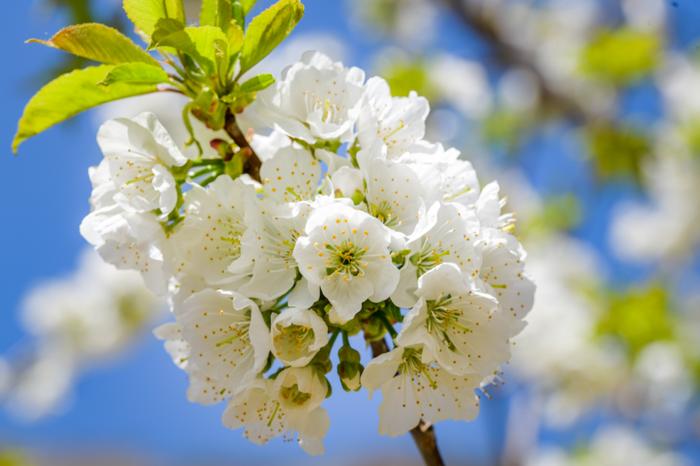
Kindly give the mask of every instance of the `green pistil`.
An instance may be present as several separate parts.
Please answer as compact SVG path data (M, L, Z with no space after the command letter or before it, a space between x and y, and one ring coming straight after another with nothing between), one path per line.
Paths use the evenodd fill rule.
M386 201L382 201L377 204L370 203L368 207L370 214L379 220L385 225L389 227L393 227L398 225L399 221L392 213L391 205Z
M422 374L428 381L431 388L436 388L437 384L430 375L429 367L421 361L420 351L412 348L407 348L404 350L403 361L399 367L399 372L413 374Z
M227 337L221 340L216 343L216 347L221 347L226 345L231 344L235 341L248 335L249 323L245 322L246 323L235 324L231 324L229 327L233 333Z
M330 254L327 265L326 270L327 275L341 274L355 277L363 274L363 270L365 265L361 260L367 251L367 247L360 247L347 240L338 245L327 244L325 247Z
M275 402L275 407L271 415L269 421L268 419L267 427L270 427L274 421L275 418L278 412L280 407L280 403L279 402Z
M429 270L443 263L443 257L447 256L450 252L446 251L442 251L432 248L427 242L422 245L421 249L410 257L410 261L417 269L417 274L418 276L422 275Z
M449 336L450 330L460 330L468 334L472 330L460 322L463 312L459 310L450 307L452 300L451 296L448 295L435 301L428 301L427 304L428 309L426 323L426 329L431 334L438 335L447 345L450 350L455 351L456 347Z
M307 402L311 397L310 393L301 392L297 384L287 387L282 387L280 391L280 396L291 403L296 405L301 406Z
M274 337L275 343L277 346L282 347L291 346L295 348L305 348L314 339L314 333L311 328L294 324L280 330L282 331Z

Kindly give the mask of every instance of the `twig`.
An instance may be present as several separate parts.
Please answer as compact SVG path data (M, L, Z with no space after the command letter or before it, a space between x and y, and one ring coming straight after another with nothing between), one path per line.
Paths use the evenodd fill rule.
M477 34L490 49L497 64L503 67L516 67L525 69L533 75L539 89L542 103L545 108L558 111L573 122L579 124L593 120L597 120L604 116L595 114L571 96L553 87L528 55L502 35L494 18L481 8L470 5L469 0L439 0L454 12L457 17L464 25Z
M424 461L427 466L444 466L444 462L438 447L436 435L433 426L421 419L418 425L410 431L416 445L419 450ZM370 342L373 356L376 357L389 351L386 341L382 340Z
M234 114L231 110L227 110L224 129L233 140L246 155L246 158L244 166L244 173L250 174L250 177L259 182L261 182L260 170L262 163L260 159L250 145L248 141L238 125Z

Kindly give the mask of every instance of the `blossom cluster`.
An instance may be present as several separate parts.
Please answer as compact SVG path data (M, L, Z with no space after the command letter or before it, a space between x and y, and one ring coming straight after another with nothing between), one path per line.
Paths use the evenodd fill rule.
M428 101L412 92L408 97L393 97L385 80L342 65L317 52L308 52L236 119L246 127L251 148L239 147L241 153L254 151L262 162L258 178L242 172L239 158L226 156L231 143L217 138L210 143L218 152L208 157L186 155L152 114L106 122L97 137L105 159L90 172L93 185L92 209L80 229L104 259L120 268L140 271L150 289L168 298L175 320L155 330L176 364L189 375L188 399L201 404L227 403L222 422L229 428L244 427L246 437L258 444L277 436L296 437L304 451L319 455L330 421L322 402L330 395L331 354L338 337L342 337L335 367L344 390L382 390L379 432L393 436L408 432L422 420L431 423L447 419L474 419L479 407L476 391L493 380L510 357L510 339L521 331L533 300L534 286L524 271L525 251L511 234L514 216L501 213L503 202L495 182L481 188L472 165L453 150L424 140ZM351 346L349 337L360 334L372 345L376 357L363 366L360 352ZM392 340L391 350L380 355L386 336Z
M40 283L29 292L23 300L22 313L22 325L31 338L26 344L20 344L0 358L0 399L11 413L26 420L35 420L58 412L66 405L76 380L85 370L104 363L132 346L137 336L144 333L162 313L164 307L143 284L141 277L135 271L121 271L104 262L90 249L82 254L78 269L69 276Z

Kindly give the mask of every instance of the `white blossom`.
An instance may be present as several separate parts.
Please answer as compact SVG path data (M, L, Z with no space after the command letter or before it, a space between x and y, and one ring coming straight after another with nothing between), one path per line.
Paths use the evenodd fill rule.
M138 212L147 212L158 209L165 215L169 214L175 207L177 200L176 183L169 168L183 166L187 161L167 131L152 113L144 113L132 119L121 118L108 121L99 129L98 142L108 164L110 175L118 191L115 200L130 210Z
M403 346L423 345L422 357L424 364L436 360L442 368L455 375L480 375L485 378L496 373L500 365L506 362L510 357L508 337L509 333L504 320L498 312L498 301L490 295L471 289L469 281L455 264L446 263L433 268L420 277L416 293L419 300L406 316L403 327L397 339L397 343Z
M429 423L433 423L448 419L461 420L473 420L479 412L479 401L473 391L479 386L481 378L472 376L455 376L434 365L422 363L421 351L413 348L398 347L393 350L374 358L366 367L361 377L362 385L371 392L381 388L383 398L379 411L380 421L379 430L381 434L395 436L404 434L417 425L421 419Z
M329 342L328 329L322 318L315 312L309 309L287 308L273 319L271 325L271 340L272 353L281 361L289 366L300 367L307 365L321 348Z
M367 81L363 104L358 121L358 141L361 147L371 147L377 139L386 147L388 156L393 159L410 150L415 144L423 139L425 132L425 121L429 112L429 105L427 99L420 97L413 91L408 97L392 97L388 83L380 77L373 77Z
M191 276L201 277L205 283L212 285L220 285L226 282L234 282L238 278L228 270L231 264L241 256L241 242L246 229L246 208L252 202L253 188L242 178L234 180L225 175L219 177L205 189L195 185L187 194L185 200L185 219L171 238L174 259L173 273L181 278Z
M306 52L298 63L287 68L275 87L261 93L257 110L275 124L275 128L290 136L312 143L317 139L350 141L355 123L359 113L361 101L364 94L364 72L357 68L345 68L340 62L334 62L326 56L317 52Z
M338 202L318 208L310 217L305 228L305 235L298 238L294 253L301 273L310 284L320 288L332 305L331 320L340 323L348 322L360 310L365 300L380 302L389 297L394 290L399 278L399 270L393 265L389 249L390 235L388 231L379 221L365 213Z
M181 325L181 337L190 347L188 359L196 368L198 374L212 380L213 384L234 393L243 388L254 379L265 366L270 349L269 329L265 323L258 307L254 302L236 293L211 290L203 290L191 296L175 309L177 323Z
M231 399L223 415L224 426L233 429L245 427L244 436L254 443L263 444L277 436L298 434L299 445L308 453L312 455L321 455L324 451L323 440L329 428L330 420L325 409L317 406L309 410L291 409L286 408L287 404L283 405L279 398L279 390L274 389L275 382L269 379L257 379L254 383ZM311 399L312 395L297 385L296 391L288 389L288 397L305 398Z

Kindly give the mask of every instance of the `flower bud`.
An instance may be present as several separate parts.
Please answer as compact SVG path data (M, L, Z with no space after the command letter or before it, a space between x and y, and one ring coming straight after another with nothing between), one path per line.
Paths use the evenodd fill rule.
M363 367L361 364L352 362L342 361L337 367L337 371L343 388L347 391L358 391L361 387L361 378Z
M345 345L340 348L338 355L341 362L359 363L361 359L360 353L350 346Z

